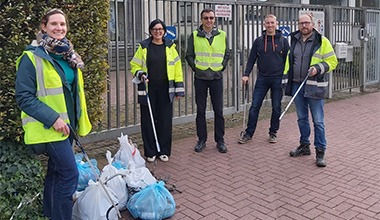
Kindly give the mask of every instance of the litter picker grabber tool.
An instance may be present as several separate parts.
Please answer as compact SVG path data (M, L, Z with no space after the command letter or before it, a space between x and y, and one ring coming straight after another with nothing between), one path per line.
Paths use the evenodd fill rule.
M297 95L298 95L299 92L306 82L308 78L310 75L311 72L310 69L307 75L304 79L299 87L293 96L291 100L290 100L283 113L280 115L279 120L281 120L287 111Z
M117 204L115 204L110 195L103 182L101 181L99 176L94 166L88 156L79 140L79 139L76 133L69 123L67 124L70 129L70 133L71 133L74 139L75 143L80 149L85 158L89 164L96 177L97 180L100 184L111 203L113 208L115 208L116 211L119 218L123 218L122 217L119 210L117 206Z
M15 215L18 210L22 208L23 205L27 205L31 203L39 196L40 196L41 192L38 192L33 198L27 201L21 201L14 212L13 213L9 220L13 220Z
M150 115L151 121L152 126L155 140L157 149L157 152L160 152L160 147L157 136L155 125L152 109L150 100L149 96L148 87L144 76L143 81L144 79L144 83L146 87L146 95L148 106L149 111Z
M248 99L249 86L248 81L243 84L243 92L244 102L243 106L244 104L242 125L242 130L240 134L240 135L242 139L245 133L246 119L246 111Z

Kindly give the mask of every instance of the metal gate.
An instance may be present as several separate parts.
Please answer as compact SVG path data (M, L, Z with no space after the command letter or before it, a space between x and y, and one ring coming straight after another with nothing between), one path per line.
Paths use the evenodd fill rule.
M227 16L219 17L216 21L217 27L226 31L232 56L228 66L224 73L224 113L228 115L241 111L243 102L241 84L241 79L254 39L261 35L263 28L262 22L266 14L271 13L276 15L280 27L285 27L288 32L296 31L299 11L309 11L323 14L325 23L323 29L324 33L333 43L345 41L352 50L352 60L348 59L340 60L339 66L330 79L330 95L333 91L363 86L363 82L368 83L374 83L379 82L379 23L379 12L355 8L315 5L268 3L246 1L224 0L216 1L190 0L111 0L111 19L109 27L110 38L109 53L108 89L104 97L104 119L97 127L97 131L86 137L84 141L95 141L104 139L115 138L122 132L126 134L131 134L139 132L140 115L136 89L132 82L132 75L129 71L129 62L137 48L139 42L148 37L148 27L151 20L158 18L164 20L167 26L173 26L175 30L175 42L183 64L185 91L185 97L174 103L173 125L195 121L196 110L193 81L193 74L185 60L185 53L187 46L187 38L200 24L200 12L205 8L215 8L223 4L227 9ZM360 30L365 27L368 41L358 39ZM213 118L212 105L208 104L206 117ZM255 68L251 75L252 81L250 85L254 85L256 74ZM363 26L365 20L367 25ZM366 67L366 71L362 70Z
M364 90L368 86L374 84L379 83L380 61L380 21L380 11L368 10L366 13L365 28L365 32L364 47L366 51L366 56L364 60L365 73L364 76L364 86L363 84Z

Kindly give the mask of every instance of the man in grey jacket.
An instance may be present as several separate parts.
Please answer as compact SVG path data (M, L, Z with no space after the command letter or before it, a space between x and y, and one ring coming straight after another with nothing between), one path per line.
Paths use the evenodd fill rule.
M211 9L204 9L201 13L201 17L202 25L195 31L191 34L188 40L188 46L186 54L186 59L189 65L195 73L194 80L195 92L195 96L197 107L196 125L197 131L198 141L195 147L195 152L201 152L206 147L207 135L207 128L205 115L207 100L207 94L209 89L213 109L214 111L214 139L217 144L216 147L220 153L227 153L227 148L224 141L224 135L225 129L223 111L223 76L222 74L227 65L230 54L228 48L226 33L218 28L214 27L215 19L215 12Z
M294 96L297 90L300 88L298 95L296 95L294 101L298 118L297 121L300 133L299 143L301 144L294 150L290 151L290 156L295 157L311 155L310 147L311 143L310 141L311 129L309 121L309 110L311 114L314 131L314 142L316 153L316 165L319 167L326 167L325 153L327 144L325 133L324 114L324 100L327 96L328 88L328 73L332 71L336 68L338 61L333 48L329 40L314 29L313 17L307 13L299 17L298 22L298 31L291 33L291 45L284 71L288 77L285 95ZM301 86L304 79L306 79L304 86Z

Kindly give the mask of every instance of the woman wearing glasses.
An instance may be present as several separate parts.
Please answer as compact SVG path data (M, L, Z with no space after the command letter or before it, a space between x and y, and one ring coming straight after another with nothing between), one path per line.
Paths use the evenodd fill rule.
M77 188L78 178L78 172L72 148L73 138L70 127L76 130L82 136L87 135L91 130L91 125L88 118L85 99L82 73L80 69L84 65L78 54L74 51L72 43L66 38L68 23L65 13L58 9L51 9L42 17L40 28L36 39L25 50L16 62L17 69L16 84L16 101L22 111L21 116L24 132L24 140L27 145L31 145L35 149L41 149L49 156L47 172L44 185L43 211L45 216L54 220L66 220L72 218L73 195Z
M166 25L161 19L155 19L150 23L149 28L150 37L141 42L133 58L130 63L131 67L131 73L135 76L134 83L138 84L138 100L140 107L141 130L144 147L144 154L149 162L154 162L157 156L162 161L167 162L171 155L172 135L173 99L184 96L184 89L182 67L181 60L176 49L176 45L170 40L164 38L166 31ZM149 98L153 117L155 125L153 128L147 100L147 93ZM154 132L156 132L159 146L156 143Z

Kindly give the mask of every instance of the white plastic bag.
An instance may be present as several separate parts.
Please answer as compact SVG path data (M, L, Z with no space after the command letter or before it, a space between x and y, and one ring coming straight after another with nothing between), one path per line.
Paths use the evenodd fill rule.
M128 135L125 135L121 134L121 137L117 138L119 139L120 147L116 154L115 155L115 160L123 162L121 163L127 167L127 168L133 164L134 167L145 167L145 161L142 157L139 150L137 148L134 144L130 143L129 138L128 140Z
M129 169L125 171L123 171L125 182L126 180L129 196L129 198L134 194L149 185L154 184L157 182L156 178L152 175L148 168L144 167L141 167L137 168Z
M106 155L106 159L107 157L108 164L104 167L100 176L100 180L113 190L117 197L118 201L118 206L120 210L122 210L126 209L126 206L128 198L128 193L126 181L124 180L122 176L122 172L112 165L113 159L111 156L111 152L107 150Z
M108 210L112 207L112 203L108 197L102 186L101 186L99 182L94 182L90 179L89 184L86 188L80 195L77 200L74 204L73 211L73 220L103 220L107 219L106 216ZM118 220L116 209L112 208L108 216L108 220ZM115 205L117 202L117 198L113 190L106 186L105 187Z

